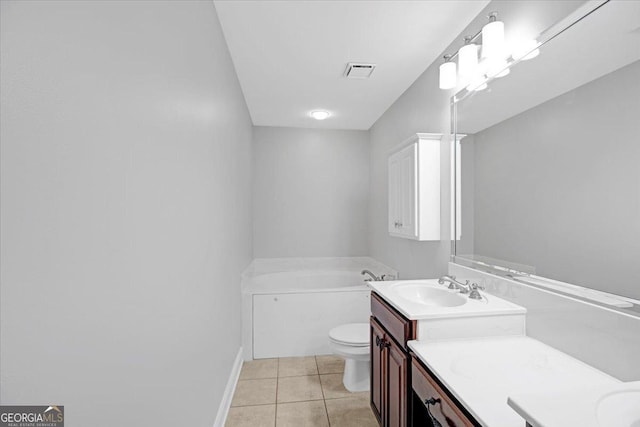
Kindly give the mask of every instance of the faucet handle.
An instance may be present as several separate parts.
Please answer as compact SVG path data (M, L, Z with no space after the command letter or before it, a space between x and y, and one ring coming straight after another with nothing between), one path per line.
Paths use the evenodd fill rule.
M484 289L486 288L482 285L480 285L476 283L473 283L469 286L471 290L468 298L472 299L479 300L483 298L479 291L479 289L485 290Z

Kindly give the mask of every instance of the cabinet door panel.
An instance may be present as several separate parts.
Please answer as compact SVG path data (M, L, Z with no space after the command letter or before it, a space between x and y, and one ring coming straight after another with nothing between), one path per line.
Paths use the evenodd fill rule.
M371 313L379 323L397 342L403 346L407 346L407 341L416 339L416 321L406 319L374 292L371 293Z
M400 175L399 160L398 156L393 156L389 158L388 167L389 180L388 197L388 231L391 233L397 233L400 216Z
M408 402L407 377L408 357L393 341L389 340L387 344L388 371L387 376L388 381L387 386L387 402L388 414L386 418L389 427L407 427L407 421Z
M401 233L409 237L417 237L416 219L417 215L416 208L416 177L417 145L413 144L402 152L403 154L400 163L400 192L401 196L400 207L400 227Z
M380 424L384 414L384 379L386 375L386 368L383 359L383 355L379 343L384 342L385 335L383 329L373 317L371 317L370 326L371 370L370 378L371 382L370 393L371 407Z

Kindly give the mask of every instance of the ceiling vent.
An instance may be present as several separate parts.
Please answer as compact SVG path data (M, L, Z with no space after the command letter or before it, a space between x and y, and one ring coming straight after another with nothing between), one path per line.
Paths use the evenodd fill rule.
M375 64L355 63L348 63L344 74L346 78L365 79L370 77L376 66Z

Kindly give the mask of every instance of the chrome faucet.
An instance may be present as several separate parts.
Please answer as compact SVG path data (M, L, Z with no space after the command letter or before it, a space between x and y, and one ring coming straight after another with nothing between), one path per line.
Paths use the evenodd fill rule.
M361 275L365 276L369 274L370 278L365 278L365 281L383 281L384 279L384 275L383 275L380 277L376 276L375 274L368 270L365 269L361 271Z
M450 276L446 275L439 278L438 281L439 284L445 284L445 281L449 283L448 289L459 289L460 293L465 294L471 292L471 286L468 279L464 284L456 280L455 276Z

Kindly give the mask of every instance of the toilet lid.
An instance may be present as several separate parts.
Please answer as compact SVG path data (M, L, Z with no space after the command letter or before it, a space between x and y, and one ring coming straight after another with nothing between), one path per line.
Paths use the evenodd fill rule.
M360 345L364 346L369 344L369 323L353 323L351 324L345 324L332 329L329 333L329 337L333 340L348 345Z

